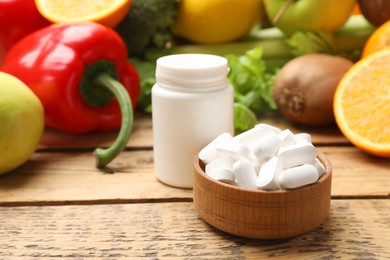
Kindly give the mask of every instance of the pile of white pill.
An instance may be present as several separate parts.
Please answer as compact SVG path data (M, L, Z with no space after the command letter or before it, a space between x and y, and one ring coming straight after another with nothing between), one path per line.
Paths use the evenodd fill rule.
M283 130L267 124L258 124L254 128L233 137L231 134L227 133L220 134L200 151L198 155L200 160L205 164L205 174L218 181L244 188L265 190L269 191L281 189L292 189L315 183L320 177L326 173L325 166L317 159L317 150L311 142L311 136L306 133L293 134L289 129Z

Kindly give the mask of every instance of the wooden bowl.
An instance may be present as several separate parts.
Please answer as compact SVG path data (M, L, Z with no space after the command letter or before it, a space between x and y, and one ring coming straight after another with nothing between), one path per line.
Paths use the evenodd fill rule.
M194 158L194 201L195 207L200 217L208 223L218 229L241 237L261 239L284 239L298 236L310 231L320 225L326 218L329 212L331 197L331 190L332 168L331 164L324 154L319 151L318 158L324 165L326 169L326 173L315 183L304 187L292 190L265 191L244 189L217 181L207 176L204 171L204 166L197 156Z

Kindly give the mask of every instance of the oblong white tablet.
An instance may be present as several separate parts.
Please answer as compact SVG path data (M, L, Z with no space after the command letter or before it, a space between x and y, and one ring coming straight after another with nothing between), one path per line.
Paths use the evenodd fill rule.
M283 165L283 168L289 168L305 164L313 164L315 159L317 156L317 150L311 143L301 142L290 146L282 147L279 150L277 155L278 157L281 161Z
M227 156L231 158L236 161L242 158L248 158L248 159L253 157L252 151L246 146L242 144L231 141L232 142L222 143L216 148L217 156Z
M275 190L280 189L280 187L278 183L277 178L279 174L282 170L282 165L277 157L272 157L272 158L264 162L261 167L260 170L256 183L257 188L265 190Z
M249 145L254 144L261 140L264 136L272 132L271 130L264 128L253 128L251 129L246 131L239 134L234 137L233 136L233 141L237 142L244 145Z
M287 169L281 172L278 177L278 183L282 188L287 189L292 189L304 186L310 184L311 184L317 181L319 176L316 168L312 165L308 164L303 165Z
M279 133L278 135L281 140L281 147L292 145L296 143L296 139L294 134L288 129L286 129Z
M319 177L322 177L326 172L325 166L322 164L318 158L316 158L313 164L313 165L317 170L319 174Z
M295 134L295 138L297 143L302 142L312 143L312 139L310 134L306 133L298 133L300 134Z
M232 164L233 166L234 161L232 158L225 156L220 156L209 163L205 165L205 173L208 174L221 169L232 169Z
M253 147L253 154L261 161L273 157L279 149L281 145L281 140L278 135L279 134L271 133L265 136L258 142Z
M233 137L230 133L222 133L215 138L200 151L198 155L199 159L203 161L202 162L206 164L209 163L216 158L217 158L217 155L216 150L219 145L229 142Z
M262 123L255 125L255 128L261 128L266 129L276 134L279 134L282 130L279 128L268 124Z
M257 189L256 184L257 175L251 163L248 159L244 158L242 158L234 163L233 166L233 172L235 176L238 186L238 187L250 189Z
M218 181L233 185L236 185L235 176L232 169L218 169L218 170L211 172L208 174L206 175L213 179Z

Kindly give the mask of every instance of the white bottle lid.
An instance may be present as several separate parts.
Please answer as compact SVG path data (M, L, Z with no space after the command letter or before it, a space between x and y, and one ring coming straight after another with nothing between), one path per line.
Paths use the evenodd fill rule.
M207 54L178 54L174 55L170 55L162 57L157 60L156 73L156 80L158 85L165 88L178 91L193 92L203 92L214 91L226 88L228 85L228 80L227 75L229 70L226 58L220 56Z

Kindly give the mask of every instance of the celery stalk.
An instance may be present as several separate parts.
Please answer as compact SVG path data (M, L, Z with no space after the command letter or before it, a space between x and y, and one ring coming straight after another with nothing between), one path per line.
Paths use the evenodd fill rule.
M265 50L264 55L265 58L272 57L283 57L287 56L291 54L291 49L288 45L284 40L284 36L281 36L277 38L268 38L255 36L251 36L239 41L231 42L220 44L198 44L178 45L173 48L172 51L173 54L191 53L200 53L220 55L223 56L228 54L241 55L245 54L246 51L257 47L261 47Z
M339 31L334 34L335 48L341 51L346 51L361 50L369 37L373 32L377 28L370 23L361 15L353 15Z
M172 54L195 53L213 54L222 56L231 55L244 55L249 50L259 47L263 49L263 59L271 66L281 66L294 57L292 54L292 49L285 40L286 39L280 30L274 27L255 31L253 32L243 39L238 41L219 44L187 44L174 46L171 51Z
M239 55L244 55L247 50L259 47L263 48L264 53L263 58L266 62L270 61L275 66L282 66L287 61L296 56L294 53L295 49L301 47L288 43L289 38L284 36L279 29L273 27L269 28L256 30L251 32L249 36L239 41L217 44L187 44L174 46L171 50L171 54L194 53L200 53L213 54L223 56L230 54ZM353 15L339 31L331 35L333 43L333 49L330 53L329 49L315 50L319 52L344 55L343 53L360 51L363 47L368 38L375 29L362 15ZM301 40L309 44L313 40L309 36ZM329 47L325 41L323 45ZM315 40L321 40L321 38ZM317 44L315 42L311 44ZM309 54L311 51L307 51Z

